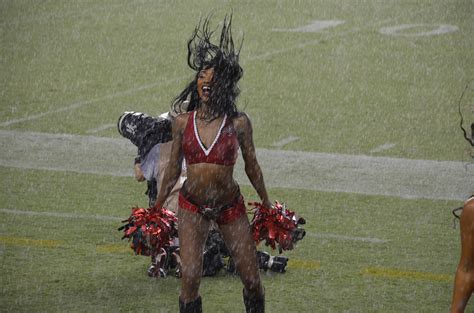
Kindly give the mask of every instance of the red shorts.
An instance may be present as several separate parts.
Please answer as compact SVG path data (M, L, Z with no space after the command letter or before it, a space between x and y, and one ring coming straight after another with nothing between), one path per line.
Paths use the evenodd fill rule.
M203 205L198 205L190 201L189 197L187 198L180 190L178 202L179 207L188 211L201 214L205 217L209 219L215 219L218 225L227 224L232 223L246 213L246 209L243 196L239 194L232 203L221 208L216 208L210 209Z

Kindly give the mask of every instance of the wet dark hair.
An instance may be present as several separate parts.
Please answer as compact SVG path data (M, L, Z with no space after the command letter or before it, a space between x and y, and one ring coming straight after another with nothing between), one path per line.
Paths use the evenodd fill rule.
M237 114L236 100L240 92L238 82L243 74L243 70L239 64L239 55L242 44L242 41L238 50L234 45L231 29L232 19L232 14L225 17L222 28L220 38L219 45L216 45L211 42L211 38L214 32L209 29L209 17L199 23L187 43L188 53L187 61L190 68L197 72L195 77L174 100L173 105L173 110L177 113L194 110L200 107L200 102L197 89L197 82L200 70L210 68L214 69L211 91L207 105L208 109L209 118L215 118L226 114L231 117ZM190 100L186 110L183 104L186 100Z
M464 89L458 102L458 112L460 116L460 127L463 133L464 138L470 143L473 148L474 146L474 123L471 123L471 138L468 137L466 129L463 126L463 120L464 122L463 116L461 110L461 103L465 93L470 87L474 80L470 80L466 85Z

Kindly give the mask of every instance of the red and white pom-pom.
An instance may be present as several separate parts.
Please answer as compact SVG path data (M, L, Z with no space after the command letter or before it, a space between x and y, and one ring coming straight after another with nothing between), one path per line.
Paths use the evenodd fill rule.
M303 218L299 218L294 212L287 209L285 205L275 201L275 205L271 208L267 208L260 203L249 203L249 205L254 205L254 216L251 223L253 238L257 244L263 240L267 246L271 246L275 250L278 244L279 250L289 250L293 249L297 241L301 240L305 235L304 229L297 227L301 224L305 224L305 220Z
M131 243L131 247L137 255L153 256L157 255L162 248L169 247L174 239L177 237L177 218L175 213L164 208L160 209L151 208L147 209L134 207L136 208L132 208L132 213L128 219L122 222L128 222L118 229L123 230L124 235L121 239L128 238Z

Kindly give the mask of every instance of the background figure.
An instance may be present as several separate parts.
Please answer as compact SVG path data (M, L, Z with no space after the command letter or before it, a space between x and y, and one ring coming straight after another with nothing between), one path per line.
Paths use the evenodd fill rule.
M171 120L168 114L164 114L157 118L151 117L144 113L131 111L123 113L120 117L117 124L118 130L121 135L129 140L137 147L138 151L134 167L135 177L139 182L147 180L147 194L149 198L149 206L153 206L156 199L157 180L160 170L159 165L161 145L172 140L171 131Z
M118 130L120 134L131 141L138 149L137 156L135 159L134 171L136 180L140 182L147 181L147 189L146 193L149 199L149 206L153 207L155 203L158 190L164 174L164 171L168 164L172 143L171 124L177 113L171 112L162 114L157 118L151 117L144 113L130 111L121 115L118 122ZM177 206L177 194L185 177L185 166L183 166L182 179L178 180L175 187L170 194L165 205L169 210L176 212Z
M456 272L453 296L451 308L451 313L463 312L474 290L474 195L464 203L460 219L461 245L462 251L460 261Z
M155 204L158 188L160 188L165 169L168 165L172 143L171 124L176 114L170 113L165 113L156 118L147 115L139 112L126 112L119 118L118 125L118 129L120 134L131 141L138 149L138 154L136 158L134 167L135 177L139 182L147 181L147 189L146 193L149 200L149 207L153 207ZM166 276L170 267L175 267L179 264L179 240L176 240L169 249L158 255L151 255L151 263L147 270L147 274L151 277L162 277ZM165 202L165 207L173 212L177 212L177 207L178 193L186 176L185 164L180 177L176 183ZM176 268L176 276L180 275L179 269Z

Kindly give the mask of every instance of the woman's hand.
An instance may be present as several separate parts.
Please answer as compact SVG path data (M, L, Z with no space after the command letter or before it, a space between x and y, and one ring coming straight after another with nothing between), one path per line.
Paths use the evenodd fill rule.
M155 202L155 205L149 209L151 213L152 212L158 212L162 210L163 209L163 205L161 203L157 202Z
M267 199L268 200L262 201L262 205L265 207L270 209L273 208L273 205L271 201Z
M141 165L140 163L136 163L134 167L135 177L137 181L141 182L145 180L144 174L142 170L141 169Z

